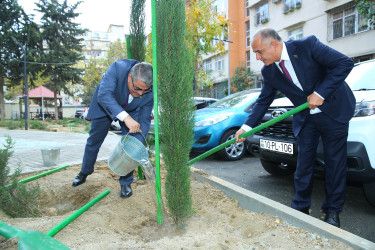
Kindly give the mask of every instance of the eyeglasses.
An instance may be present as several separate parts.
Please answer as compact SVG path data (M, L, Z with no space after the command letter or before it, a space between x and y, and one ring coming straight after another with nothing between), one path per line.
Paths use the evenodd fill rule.
M144 94L148 93L152 91L152 87L151 87L147 89L142 89L134 85L134 82L132 76L131 78L134 91L139 93L140 94Z

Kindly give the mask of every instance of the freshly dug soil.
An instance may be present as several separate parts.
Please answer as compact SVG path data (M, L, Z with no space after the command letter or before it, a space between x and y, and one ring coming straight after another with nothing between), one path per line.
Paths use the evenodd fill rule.
M157 214L155 202L155 193L150 180L136 180L132 185L134 195L129 198L123 199L119 197L120 188L117 176L111 171L106 163L97 163L94 173L88 177L86 183L76 187L72 187L71 182L80 170L80 165L72 166L29 183L38 182L43 192L39 201L42 216L35 218L10 218L0 211L1 221L24 230L33 230L45 233L62 221L75 211L106 190L111 190L109 194L55 235L54 238L73 249L223 249L353 249L343 243L336 240L328 239L289 224L271 215L249 211L239 207L238 202L227 196L221 191L207 184L192 180L191 185L192 196L195 213L186 223L183 228L176 228L167 213L164 214L164 224L157 224ZM0 249L17 249L17 240L7 240L0 236ZM164 181L165 172L162 164L161 168L162 182ZM164 193L164 184L162 184L162 196Z

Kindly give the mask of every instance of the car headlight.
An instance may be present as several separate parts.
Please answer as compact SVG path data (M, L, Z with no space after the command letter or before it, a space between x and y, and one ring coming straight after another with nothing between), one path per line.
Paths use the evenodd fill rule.
M225 120L229 118L233 113L227 113L229 114L225 114L213 116L197 122L195 123L195 127L201 127L213 125Z
M354 113L354 117L357 117L370 116L375 114L375 101L364 101L366 102L361 102L356 104L356 108Z

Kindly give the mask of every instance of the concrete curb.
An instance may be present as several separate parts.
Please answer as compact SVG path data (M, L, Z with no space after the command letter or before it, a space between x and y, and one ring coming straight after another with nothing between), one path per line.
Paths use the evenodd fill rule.
M339 228L333 226L311 216L309 216L284 205L240 187L219 178L210 175L201 170L191 167L191 176L198 181L208 183L214 187L219 189L232 198L238 201L239 205L244 208L256 212L261 212L274 215L298 227L328 238L336 239L356 249L375 249L375 243L365 239Z

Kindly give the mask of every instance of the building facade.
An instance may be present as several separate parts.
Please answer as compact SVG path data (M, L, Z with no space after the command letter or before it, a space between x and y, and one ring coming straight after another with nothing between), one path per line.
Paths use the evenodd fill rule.
M218 98L224 97L223 91L227 93L228 86L236 68L240 66L245 66L255 74L252 80L252 87L262 87L261 69L264 63L256 60L255 55L251 50L252 37L257 31L263 28L273 28L278 32L284 41L315 35L320 41L350 57L355 62L375 59L375 29L370 29L369 22L358 13L355 1L351 0L215 0L216 10L222 12L232 24L229 28L228 39L232 43L225 43L226 53L222 55L216 54L203 56L203 65L214 73L214 85L211 96ZM221 60L223 65L216 63Z
M87 31L83 37L83 46L84 44L83 53L86 59L98 59L105 58L109 49L110 43L119 40L123 43L125 41L124 26L122 25L115 25L111 24L108 28L107 32L95 31Z

